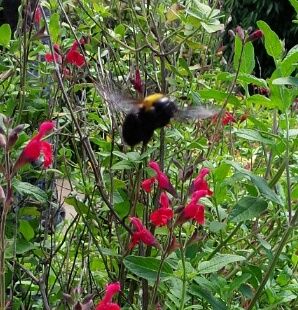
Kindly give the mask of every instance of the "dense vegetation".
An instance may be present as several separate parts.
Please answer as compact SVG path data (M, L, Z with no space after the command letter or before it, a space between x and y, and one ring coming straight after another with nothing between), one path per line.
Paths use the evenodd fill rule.
M242 23L227 31L231 6L241 5L228 0L222 8L219 1L188 0L183 5L170 1L125 1L50 0L24 2L18 11L17 25L7 24L3 14L0 29L0 171L1 175L0 192L0 309L185 309L296 309L298 305L297 266L298 262L297 219L298 186L297 181L297 85L298 47L295 42L287 42L286 32L278 35L268 21L251 19L253 24ZM126 146L121 135L121 126L133 102L142 102L143 98L154 93L162 93L172 99L180 112L168 125L156 130L147 145ZM255 43L263 46L272 66L265 76L259 74L262 62L255 59ZM291 0L284 5L294 11L293 18L298 14L298 0ZM228 33L231 48L227 50L224 32ZM197 119L203 113L211 117ZM293 20L291 30L298 24Z

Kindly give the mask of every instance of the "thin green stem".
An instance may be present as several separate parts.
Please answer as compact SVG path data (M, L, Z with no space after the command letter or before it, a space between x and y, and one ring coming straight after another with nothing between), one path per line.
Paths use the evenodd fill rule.
M181 294L180 305L179 310L183 310L184 309L184 305L186 293L186 270L185 259L185 255L184 250L185 248L181 246L180 248L181 258L183 274L182 283L182 290ZM181 245L182 243L181 233L182 227L180 227L179 234L179 241Z

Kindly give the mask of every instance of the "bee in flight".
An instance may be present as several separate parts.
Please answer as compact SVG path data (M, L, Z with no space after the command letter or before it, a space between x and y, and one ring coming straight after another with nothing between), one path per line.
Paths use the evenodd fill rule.
M169 124L172 118L183 120L184 119L202 119L210 117L217 113L215 110L201 106L191 107L184 109L179 109L173 100L166 96L160 93L155 93L146 97L141 101L133 106L126 115L122 127L122 135L125 143L131 146L133 146L140 143L147 144L152 137L155 129L161 128Z
M109 90L101 85L97 84L97 89L105 101L115 110L120 109L126 114L122 125L122 136L125 143L130 146L136 145L142 142L144 145L148 143L152 137L156 129L161 128L169 124L172 118L179 120L194 119L203 119L211 117L219 112L215 109L202 106L195 106L181 109L168 97L160 93L155 93L150 95L139 101L135 99L125 97L125 96L114 90Z

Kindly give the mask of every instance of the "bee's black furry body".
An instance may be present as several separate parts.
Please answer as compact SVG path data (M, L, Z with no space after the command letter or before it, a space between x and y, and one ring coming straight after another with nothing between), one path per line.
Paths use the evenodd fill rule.
M126 144L133 146L143 141L143 144L147 144L151 138L153 134L155 129L164 127L169 123L174 114L177 110L176 105L170 99L166 97L162 97L152 104L152 105L149 109L146 107L137 108L133 108L127 115L123 123L122 132L123 138Z

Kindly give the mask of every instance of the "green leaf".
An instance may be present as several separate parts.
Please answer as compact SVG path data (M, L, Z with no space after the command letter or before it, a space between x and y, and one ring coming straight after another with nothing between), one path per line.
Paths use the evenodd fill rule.
M278 108L278 105L276 104L270 99L262 95L258 94L254 95L253 95L248 98L247 97L247 102L250 103L258 104L258 105L269 108Z
M216 272L231 263L242 261L246 260L246 258L242 256L229 254L219 254L208 261L204 261L199 263L198 266L198 270L200 274L204 274Z
M211 34L211 33L215 33L215 32L224 30L224 24L220 23L217 19L216 21L208 23L202 22L201 23L202 26L207 32Z
M156 281L161 262L160 260L152 257L146 257L130 255L124 259L124 264L128 270L134 274L151 282L155 282ZM160 281L164 281L168 279L173 276L173 271L170 265L166 262L164 262L161 269L160 274Z
M266 22L262 21L258 21L257 24L260 29L263 32L265 40L265 48L268 54L269 55L273 57L275 61L280 60L283 54L283 47L282 43L279 39L278 35L274 32Z
M61 16L57 13L53 13L55 14L52 14L50 19L49 26L49 31L52 42L56 43L58 40L60 32L59 16Z
M32 243L29 242L23 239L18 239L15 245L15 240L11 239L7 241L7 245L5 251L5 256L8 260L9 259L13 258L14 252L17 254L22 255L34 249L36 249L36 246Z
M133 167L133 165L131 161L125 160L121 160L123 161L120 161L114 164L111 168L113 170L121 170L132 169Z
M272 82L272 84L277 85L288 85L296 87L298 87L298 78L289 76L290 77L283 77L275 79Z
M0 28L0 45L6 47L8 47L9 44L11 39L11 29L9 24L3 24Z
M296 12L297 16L298 14L298 0L289 0L291 4L294 8Z
M81 215L88 214L89 210L89 208L86 204L76 198L76 197L72 196L74 197L69 197L65 198L64 202L74 207L77 213Z
M273 77L275 78L280 77L280 72L283 77L286 76L290 76L295 69L296 71L298 59L298 44L293 47L292 47L279 65L277 69L274 72L272 76Z
M244 44L241 40L239 36L235 36L235 49L233 65L234 66L234 70L237 71L239 66L239 72L247 74L250 74L253 70L255 66L255 61L253 44L250 42ZM242 46L243 46L243 50L241 55ZM240 63L240 68L239 65L239 61Z
M32 227L28 221L23 220L19 220L19 231L23 236L26 240L26 241L30 241L35 235L35 233Z
M214 297L214 294L208 290L199 286L200 285L194 284L193 284L188 291L189 293L193 295L204 299L212 306L214 310L226 310L228 309L226 303L225 305L224 301L218 298Z
M259 131L254 130L250 129L239 129L234 133L239 137L248 140L253 141L257 141L266 144L274 144L274 141L267 138L265 138L261 135Z
M36 186L26 182L23 182L16 180L13 183L13 187L15 191L21 195L26 195L35 198L37 201L45 203L48 199L46 194L43 190Z
M268 205L268 203L264 200L262 198L256 197L246 196L248 197L244 197L239 201L237 203L234 207L231 214L230 215L230 220L237 223L243 221L249 220L259 216L263 211L267 209Z
M268 87L267 83L264 79L258 78L250 74L244 73L239 73L238 78L237 80L242 84L253 84L257 86L264 87ZM233 77L235 76L233 75L232 75Z
M246 178L248 178L259 190L263 195L265 197L275 203L280 204L278 205L283 205L283 203L278 195L273 191L272 191L265 180L259 176L255 175L251 172L241 167L237 163L230 161L224 161L227 163L234 167L234 168Z
M213 99L216 101L220 102L224 102L225 101L227 97L227 93L226 92L213 89L206 89L199 91L199 95L200 95L202 99ZM235 106L240 106L240 102L239 100L236 96L230 95L227 102Z

